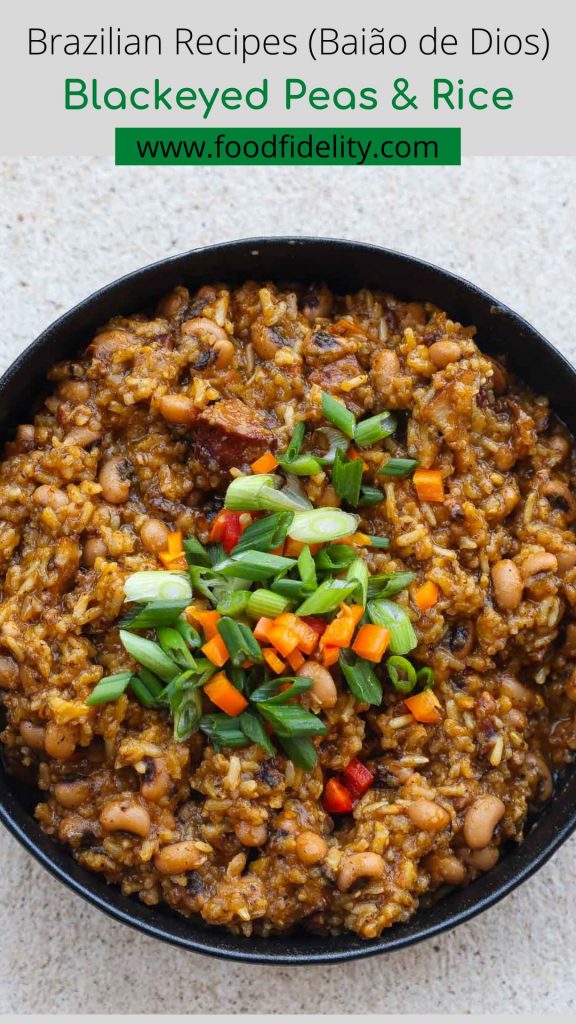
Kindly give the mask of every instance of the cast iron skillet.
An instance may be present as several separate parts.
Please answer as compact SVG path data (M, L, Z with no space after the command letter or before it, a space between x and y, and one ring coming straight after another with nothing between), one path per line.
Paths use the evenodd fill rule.
M193 287L220 280L235 285L249 278L287 282L327 282L335 291L350 292L364 287L383 289L406 299L430 301L466 324L477 324L480 347L496 355L506 353L510 365L536 392L548 394L554 409L576 434L576 370L523 319L473 285L445 271L402 254L373 246L341 240L309 238L246 239L195 250L136 271L95 293L46 329L9 369L0 382L0 423L3 436L10 436L13 427L29 418L30 410L43 390L45 373L55 362L69 357L90 340L96 328L113 316L150 308L176 284ZM553 799L534 822L524 843L509 850L495 869L463 890L453 892L430 907L420 910L408 923L395 926L373 941L363 941L349 934L329 939L301 933L272 939L244 938L182 918L165 907L150 908L77 865L69 854L41 832L32 815L37 794L0 771L0 818L12 833L54 876L109 915L147 934L197 952L228 959L267 964L335 963L402 948L451 928L494 904L542 866L576 828L576 771L567 771L559 782Z

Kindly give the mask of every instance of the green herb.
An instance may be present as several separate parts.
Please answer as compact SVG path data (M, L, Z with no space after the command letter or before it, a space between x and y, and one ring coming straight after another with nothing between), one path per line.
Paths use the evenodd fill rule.
M397 428L397 421L395 416L388 412L382 412L363 421L357 424L354 434L354 440L357 445L361 447L370 447L376 443L394 433Z
M355 533L360 517L339 509L325 507L315 509L305 512L296 513L288 533L291 538L306 543L323 543L344 538Z
M217 629L229 652L232 665L241 666L244 661L249 660L260 664L263 660L262 651L248 626L229 617L222 617L217 624Z
M404 608L387 599L379 598L368 603L368 613L372 622L378 625L384 626L389 630L391 638L389 650L393 654L404 655L416 647L418 642L411 621Z
M339 448L336 453L332 471L332 485L338 497L356 507L359 502L363 470L363 463L361 459L349 459Z
M346 436L351 439L354 437L354 433L356 426L356 420L354 414L332 396L323 391L322 394L322 409L324 417Z
M385 496L383 492L376 488L366 486L362 486L358 503L358 507L370 507L380 503L383 501Z
M407 694L411 693L415 686L417 681L417 674L413 665L406 658L396 655L387 659L386 666L389 677L395 689L402 694Z
M258 716L249 711L244 711L238 718L238 725L246 737L263 748L267 753L273 756L275 751L273 746L262 721Z
M196 664L188 646L179 631L168 627L159 627L157 630L157 640L163 652L177 665L183 670L196 668Z
M126 651L140 664L147 668L165 682L168 683L179 674L179 668L170 657L166 655L159 645L145 638L124 630L119 630L120 639Z
M210 556L208 551L204 545L194 536L190 536L183 541L183 546L187 562L189 566L198 565L196 566L210 567Z
M308 739L304 737L295 737L279 736L278 739L286 754L296 767L308 772L312 771L317 761L318 755L313 743Z
M317 569L321 572L325 572L340 571L353 563L357 556L357 552L355 548L349 545L343 544L334 544L323 547L316 555L315 560Z
M241 748L246 746L251 742L242 729L237 718L231 717L223 713L216 713L202 717L199 722L199 729L206 734L217 751L224 747L233 748Z
M235 556L247 550L254 550L268 552L280 546L284 541L293 519L293 513L289 511L272 514L254 522L245 529L239 542L232 551L230 555Z
M225 615L233 618L237 618L244 614L248 606L251 595L248 590L233 590L223 596L216 605L216 609L221 615Z
M120 621L119 625L124 628L139 629L145 629L174 624L190 601L156 601L141 605L133 609Z
M88 698L85 703L90 707L117 700L125 691L132 677L132 672L127 672L119 673L102 678L97 684Z
M275 618L286 610L291 603L289 599L271 591L266 589L259 589L250 593L246 611L250 617L258 620L260 617Z
M189 605L192 594L188 573L176 571L150 570L133 573L125 580L124 587L125 597L127 601L136 603L170 601L178 601Z
M389 477L396 477L400 478L409 476L419 465L419 460L414 459L390 458L382 467L378 472L378 475Z
M346 577L348 581L356 583L356 587L353 593L355 600L364 607L366 606L368 597L369 577L368 566L362 557L356 557L353 562L349 565Z
M297 614L301 616L305 615L326 614L334 610L353 593L357 585L356 581L335 580L328 579L322 583L314 593L303 602L297 610Z
M339 661L340 667L350 689L358 701L378 706L382 701L382 686L369 662L356 657L350 650L342 650L340 654Z
M412 583L415 578L415 574L410 572L400 572L394 573L374 575L370 577L368 585L368 597L373 598L377 596L385 598L391 598L405 589Z
M303 584L307 588L311 590L315 589L317 585L316 564L311 554L309 546L306 544L300 553L297 562L298 571Z

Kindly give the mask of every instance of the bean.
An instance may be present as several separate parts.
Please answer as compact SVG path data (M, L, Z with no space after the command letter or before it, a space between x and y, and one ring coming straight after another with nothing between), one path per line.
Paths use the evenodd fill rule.
M150 518L145 521L140 530L140 539L145 549L152 554L157 554L161 551L166 550L170 530L164 523L154 518Z
M337 876L337 887L342 892L347 892L360 878L377 879L383 876L385 864L381 855L369 852L344 855Z
M524 580L527 581L541 573L556 572L558 565L557 559L554 554L547 552L539 552L528 555L521 564L520 569L521 574Z
M310 319L319 319L329 317L331 312L333 300L331 291L324 285L317 289L311 289L307 291L304 297L302 308L303 315Z
M523 586L519 570L515 563L509 559L502 559L495 563L492 568L491 573L496 602L503 610L510 611L515 610L522 600Z
M466 871L464 866L457 856L450 853L443 854L433 852L426 857L424 861L424 866L431 876L431 880L436 884L458 885L463 883L466 878Z
M168 422L176 424L190 424L195 420L197 413L193 400L187 396L182 394L170 394L162 397L159 402L159 409L160 413Z
M46 731L44 727L25 720L20 726L20 733L26 745L32 749L45 751L45 739Z
M548 444L549 446L557 457L557 465L561 465L566 459L570 451L570 444L567 438L561 434L556 434L548 439Z
M274 826L275 830L279 830L291 835L296 832L298 828L298 823L296 817L287 813L282 813L275 821Z
M225 369L230 363L234 355L235 347L224 328L207 317L200 317L182 323L181 331L188 336L196 336L209 344L215 354L214 369Z
M17 662L9 655L0 655L0 689L12 690L16 688L19 682L19 670Z
M500 689L502 694L510 698L514 704L524 709L530 709L534 703L534 694L529 688L525 686L513 676L509 674L504 674L500 679Z
M63 507L68 504L68 499L64 491L52 485L42 484L33 492L32 499L35 503L43 507L49 507L55 510Z
M576 564L576 546L568 545L565 550L556 554L558 570L561 574L563 574L571 570Z
M118 455L108 459L102 464L99 473L98 480L102 488L102 495L105 501L114 504L120 504L128 500L130 489L130 481L126 478L127 464L123 456Z
M296 852L299 859L306 865L313 865L323 860L328 851L328 845L326 841L323 837L312 831L305 830L296 838Z
M272 360L282 345L281 339L274 330L256 321L251 328L251 340L255 351L261 360Z
M576 500L572 494L568 486L559 480L549 480L542 489L542 494L549 500L552 507L562 512L568 524L572 523L576 518Z
M501 798L487 794L476 799L465 815L463 827L463 835L468 846L473 850L483 849L490 843L496 826L505 814L505 806Z
M484 849L474 850L464 855L466 863L477 870L484 872L490 871L496 864L499 858L499 851L497 847L487 846Z
M448 812L434 801L423 798L419 798L406 807L406 812L411 821L418 828L424 831L433 832L437 832L446 828L450 822L450 816Z
M168 319L175 319L183 312L190 298L188 289L181 287L176 287L169 295L162 299L158 306L158 314Z
M86 540L83 546L82 557L82 563L85 567L92 568L98 558L105 558L108 553L107 545L101 537L91 537Z
M171 787L171 779L165 761L161 758L146 758L146 769L141 783L140 790L143 797L154 802L160 801L169 791Z
M305 662L298 671L298 675L307 678L312 679L312 685L309 691L322 708L332 708L336 704L338 696L337 689L333 678L328 670L314 661L310 660Z
M544 757L538 751L532 751L526 755L525 764L535 770L538 776L538 780L536 788L535 797L539 802L545 802L552 798L554 790L554 781L552 773Z
M257 847L262 846L266 842L268 833L266 823L261 823L257 824L245 821L238 821L235 826L235 833L238 839L244 846L253 847Z
M59 386L58 391L59 396L65 401L75 404L83 404L87 402L90 396L90 384L86 381L67 380L62 382Z
M86 426L76 426L66 435L63 441L63 445L67 446L74 445L86 448L101 438L101 433L100 429L91 428Z
M398 356L394 350L390 349L382 349L375 357L373 363L373 372L375 384L378 391L387 391L392 378L400 373L400 364Z
M145 838L150 833L151 822L149 813L142 805L131 798L121 797L108 802L100 813L100 821L103 829L107 832L126 831Z
M45 751L52 758L63 761L68 760L72 757L76 747L75 730L68 725L52 722L46 727L45 740Z
M155 854L154 861L156 868L161 874L170 875L178 875L198 868L208 859L205 851L199 850L195 842L184 840L164 847Z
M85 778L57 783L54 788L54 795L59 804L68 809L73 809L84 803L89 799L91 790L89 782Z
M442 369L451 363L460 360L462 354L460 346L456 342L448 340L439 340L430 345L428 352L433 365L438 369Z

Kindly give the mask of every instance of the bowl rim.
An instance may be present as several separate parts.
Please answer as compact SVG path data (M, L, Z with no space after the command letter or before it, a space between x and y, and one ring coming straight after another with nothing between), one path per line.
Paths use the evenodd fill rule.
M279 949L269 953L258 947L259 939L233 935L223 928L206 929L201 938L179 934L170 928L171 917L167 916L165 924L156 910L122 894L118 886L106 884L100 876L81 869L87 880L76 876L73 870L80 868L69 854L43 833L34 819L6 787L3 770L0 774L0 820L23 847L54 877L110 917L152 937L193 952L225 960L265 965L297 965L346 962L402 949L452 929L493 906L542 867L576 829L576 804L550 836L544 838L534 828L518 846L484 877L496 882L477 899L469 899L461 909L450 912L447 896L441 901L448 911L442 920L430 924L425 922L426 909L417 910L407 931L397 933L398 925L391 927L375 940L358 940L354 935L347 936L352 947L304 952L282 952L282 936L275 937ZM576 369L562 353L522 316L467 279L430 262L390 248L338 237L273 235L261 237L246 237L197 247L142 266L98 288L50 323L9 365L0 377L0 395L36 351L42 349L54 334L66 330L71 321L126 285L180 265L190 258L206 254L231 253L245 248L250 252L282 245L291 247L321 245L334 249L363 250L366 254L385 255L405 265L427 270L445 282L474 295L491 306L493 311L507 316L566 369L576 385ZM467 888L468 893L476 887L474 883Z

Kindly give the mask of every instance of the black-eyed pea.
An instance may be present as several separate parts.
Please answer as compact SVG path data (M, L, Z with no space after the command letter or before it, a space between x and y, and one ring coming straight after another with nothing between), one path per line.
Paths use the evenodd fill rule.
M164 759L146 757L146 769L141 783L140 790L141 794L144 798L153 802L157 802L167 795L171 787L171 778Z
M496 827L505 813L505 805L501 799L491 794L486 794L477 798L466 813L463 826L463 834L466 844L473 850L483 849L490 844Z
M147 518L140 529L140 537L142 544L147 551L152 554L157 554L162 551L166 550L170 531L168 527L161 521L155 518Z
M92 568L98 558L105 558L108 553L108 549L104 540L100 537L89 537L84 543L82 551L82 565L88 568Z
M162 847L155 855L154 860L155 867L162 875L177 875L197 869L205 863L207 858L206 852L198 848L196 842L185 840Z
M266 843L268 835L267 827L265 823L254 823L240 820L236 824L234 830L237 837L241 844L248 847L260 847Z
M432 882L438 885L442 884L455 886L463 883L466 879L466 870L464 865L460 859L451 853L445 853L433 852L424 859L424 866L430 874Z
M47 754L54 759L64 761L69 760L73 755L76 748L76 733L74 728L70 725L51 722L46 726L44 747Z
M46 729L42 726L29 721L25 721L20 724L20 733L25 744L33 750L45 750L45 745Z
M337 885L340 892L345 892L362 879L375 880L383 876L385 865L382 855L370 852L345 854L340 864L337 877Z
M90 396L90 385L88 381L67 380L60 383L58 390L59 397L68 402L75 405L83 404L87 402Z
M56 784L54 788L54 797L60 805L68 809L74 809L80 806L88 800L91 792L88 780L84 779L75 779L77 780L63 781Z
M328 852L328 845L325 839L318 834L309 830L301 832L296 841L296 853L301 862L307 865L313 865L323 860Z
M495 599L501 610L510 611L517 609L521 602L523 594L523 582L517 565L511 559L501 559L494 564L491 571Z
M560 511L564 516L567 524L572 523L576 518L576 499L567 485L560 480L553 480L547 482L542 489L542 493L548 500L553 509Z
M563 551L556 553L558 571L562 576L576 566L576 546L571 545L567 545Z
M102 496L105 501L112 504L121 504L128 500L130 489L130 481L127 475L128 465L124 456L117 455L105 460L99 470L98 480L102 489Z
M159 401L159 409L160 413L165 420L173 424L186 425L193 423L197 414L197 410L192 399L184 394L169 394L162 397Z
M556 556L552 553L543 551L530 554L522 561L520 568L520 573L526 584L535 577L544 573L553 573L557 571L558 565Z
M150 816L146 808L132 797L122 797L111 800L105 805L100 814L100 822L104 831L109 833L124 831L144 838L148 836L151 826Z
M298 671L299 676L312 679L312 684L309 691L319 706L323 708L331 708L335 706L338 696L336 685L332 676L328 670L315 661L310 660L305 662Z
M473 850L464 855L465 863L475 869L482 872L488 872L495 866L499 859L499 848L491 846L486 846L485 848L477 850Z
M54 485L43 484L36 488L32 495L32 499L34 503L42 507L48 507L56 510L63 507L68 504L68 499L64 491Z
M429 832L438 832L448 827L450 820L450 815L446 810L434 801L423 798L419 798L407 806L406 813L414 825L421 830Z
M451 363L461 360L462 352L459 343L449 340L439 340L430 345L428 352L431 360L436 369L443 369Z

